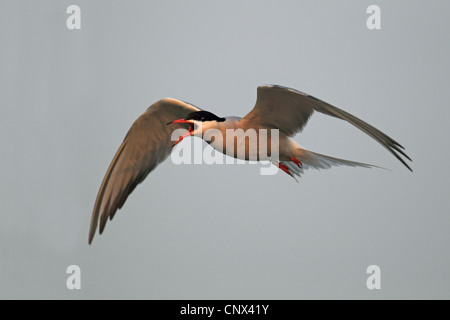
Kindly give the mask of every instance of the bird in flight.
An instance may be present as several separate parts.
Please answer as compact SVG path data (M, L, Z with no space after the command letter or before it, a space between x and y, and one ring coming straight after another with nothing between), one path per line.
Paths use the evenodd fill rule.
M99 222L100 226L99 232L102 233L108 219L112 220L117 210L123 206L128 196L155 168L169 156L174 146L186 137L204 133L208 130L214 129L226 136L225 132L230 129L245 131L249 129L262 130L278 130L277 144L278 152L278 161L271 162L292 177L299 176L308 168L323 169L341 165L365 167L374 167L368 164L330 157L307 150L296 143L291 137L302 130L310 117L315 111L347 121L361 130L377 141L398 159L407 168L412 171L406 160L412 161L399 143L366 122L338 108L305 93L286 87L275 85L258 86L256 105L245 117L219 117L210 112L202 110L191 104L171 98L162 99L150 106L132 125L115 155L107 171L99 190L93 210L89 234L89 244L91 244ZM266 160L258 148L250 150L248 143L234 145L234 148L226 148L226 142L225 138L206 141L218 151L236 158ZM172 141L172 133L177 129L187 130L176 142Z

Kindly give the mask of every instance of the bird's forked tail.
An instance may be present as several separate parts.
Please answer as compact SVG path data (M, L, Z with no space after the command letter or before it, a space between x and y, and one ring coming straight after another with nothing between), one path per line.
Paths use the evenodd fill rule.
M296 148L296 155L294 158L299 160L302 164L300 165L294 161L280 161L281 166L279 165L280 169L283 166L288 169L288 175L289 173L295 178L295 176L300 176L305 172L303 171L311 168L319 170L322 169L328 169L334 166L348 166L357 167L374 168L378 168L385 169L374 165L358 162L332 157L317 153L301 148ZM285 172L287 171L283 169Z

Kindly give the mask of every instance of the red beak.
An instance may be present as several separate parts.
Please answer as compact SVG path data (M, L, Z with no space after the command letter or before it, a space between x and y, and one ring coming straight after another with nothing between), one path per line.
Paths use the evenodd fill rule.
M193 123L183 119L177 119L179 120L170 121L172 122L167 123L167 125L174 123L186 123L191 124Z
M180 119L167 123L167 125L175 123L186 123L190 125L188 132L187 132L181 136L179 138L172 146L173 147L186 137L192 135L194 131L194 123L186 120L184 119Z

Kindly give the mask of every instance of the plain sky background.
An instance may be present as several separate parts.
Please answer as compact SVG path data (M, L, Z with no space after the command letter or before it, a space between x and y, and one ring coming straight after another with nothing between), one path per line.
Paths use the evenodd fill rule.
M142 299L253 299L351 298L372 299L450 298L449 125L450 80L449 1L346 1L33 1L2 1L0 5L0 195L0 298L59 299L135 298ZM376 142L346 122L315 114L297 141L310 150L347 159L370 163L391 169L337 168L324 171L307 171L298 184L284 173L261 177L258 165L175 165L167 160L139 185L101 237L97 235L91 247L87 244L90 219L96 195L108 165L133 121L152 103L166 96L191 102L220 116L245 114L254 106L257 85L272 83L292 87L334 104L372 124L401 143L413 160L413 174ZM73 3L81 7L81 30L70 31L66 27L66 8ZM366 288L366 268L374 264L381 267L381 290L371 291ZM66 288L67 266L80 265L82 289L74 292ZM372 3L381 6L381 30L366 29L367 9Z

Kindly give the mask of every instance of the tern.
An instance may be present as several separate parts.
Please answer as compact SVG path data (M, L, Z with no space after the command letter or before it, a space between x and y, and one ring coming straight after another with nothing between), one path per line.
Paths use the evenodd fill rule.
M225 134L227 129L258 130L263 129L278 130L278 161L272 161L276 166L294 178L301 175L307 168L324 169L341 165L365 167L374 167L373 165L330 157L307 150L295 142L292 137L303 129L310 117L315 111L344 120L355 126L377 141L398 159L407 169L412 170L405 160L412 161L400 144L379 130L353 115L303 92L278 85L266 85L257 87L257 99L254 107L245 117L219 117L208 111L202 110L195 106L177 99L165 98L151 105L132 125L115 155L107 171L99 190L93 210L89 234L89 244L91 244L100 221L99 233L102 234L108 219L112 220L117 210L121 209L129 195L147 176L154 169L169 156L174 146L186 137L204 133L208 130L214 129ZM219 151L236 158L240 153L245 161L252 156L247 144L237 146L232 150L226 148L224 138L205 141ZM177 129L187 130L176 142L172 141L172 133ZM256 160L265 160L257 149Z

